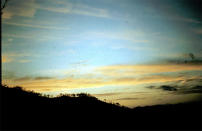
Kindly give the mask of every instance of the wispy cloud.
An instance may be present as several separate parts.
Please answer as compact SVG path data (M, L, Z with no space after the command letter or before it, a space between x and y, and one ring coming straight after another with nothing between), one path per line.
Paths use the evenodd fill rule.
M182 82L189 79L186 75L172 75L166 74L166 72L173 73L185 71L200 71L202 70L202 66L200 65L115 65L113 66L108 66L98 67L94 69L93 73L89 75L84 73L85 74L78 76L80 77L75 77L70 75L67 77L59 79L56 78L52 79L48 79L45 81L40 81L40 79L33 79L29 82L25 80L24 81L20 81L16 80L15 81L14 83L30 89L47 88L48 88L52 87L69 89L78 88L100 87L107 86L134 86L142 84L149 84L160 83L173 82L184 83ZM163 87L163 85L161 89L167 89L169 90L171 88ZM60 72L64 72L68 73L68 70L64 71L64 70ZM52 70L52 73L49 73L50 76L54 74ZM195 78L193 79L199 79L199 77Z
M1 22L4 24L18 26L27 27L36 28L43 29L47 29L60 30L68 30L68 28L60 27L48 26L40 25L26 24L19 23L9 22Z
M39 9L48 11L52 12L68 14L74 14L90 16L97 17L109 18L110 16L109 11L105 9L92 7L88 5L79 3L72 3L68 1L64 2L63 0L62 5L62 7L60 6L61 7L53 6L45 6L41 5L37 8ZM55 1L50 1L56 5L60 5L62 4Z
M173 20L178 21L189 23L193 23L198 24L201 22L197 20L192 18L188 18L183 16L177 15L169 15L171 16L167 18Z
M21 57L28 56L32 56L32 54L30 53L20 52L22 53L16 52L11 52L10 53L6 53L2 54L4 55L12 57Z
M70 12L71 10L71 6L69 5L67 6L62 8L56 7L51 7L43 6L39 6L39 10L40 9L52 12L63 13L72 13Z
M26 35L14 34L8 33L10 34L2 33L2 36L5 37L12 37L17 38L30 39L35 37L28 35Z
M17 77L15 72L13 71L3 70L2 68L2 80L12 80L16 78Z
M119 76L123 76L127 77L140 75L147 74L163 73L170 72L190 71L198 70L202 70L202 65L196 65L178 64L161 64L157 65L118 65L104 66L97 69L97 71L106 76L113 77Z
M152 41L147 38L149 38L147 33L143 32L138 29L136 30L129 30L111 31L90 31L84 32L78 35L78 37L82 38L85 41L94 41L90 44L93 46L104 46L104 45L110 48L115 50L120 49L124 49L136 51L139 50L148 50L152 51L154 50L158 50L158 49L147 46L144 46L147 44L151 42ZM153 33L151 33L150 36L150 37L155 34ZM107 43L112 40L115 42L113 42Z
M56 40L60 39L58 40L63 39L65 38L63 37L57 36L51 37L53 36L49 35L48 36L44 34L41 32L31 32L31 31L27 33L21 33L17 34L13 33L2 33L2 36L5 37L14 38L29 39L34 39L35 41L39 40L37 41L45 41ZM32 35L28 35L32 33L33 33Z
M122 40L130 41L135 43L137 42L142 43L146 43L150 41L147 39L146 38L147 33L146 35L146 33L139 30L123 30L119 32L101 31L92 31L86 32L81 36L85 36L86 39L90 39L91 37L96 38L105 38L109 39ZM86 37L87 36L89 37Z
M196 28L191 30L193 31L193 32L199 35L202 35L202 28Z
M13 61L13 59L8 57L9 56L2 55L2 63L8 63Z
M92 88L107 86L133 86L141 84L158 83L176 81L178 81L183 79L183 77L179 77L159 76L155 76L157 77L151 76L149 76L145 78L126 78L122 77L118 78L112 78L107 80L103 78L77 78L71 77L60 79L47 79L46 81L42 81L38 79L30 80L30 78L28 79L17 79L14 81L10 83L6 83L4 84L13 85L19 85L28 89L34 90L37 91L43 91L43 89L50 89L53 91L64 89L86 88Z
M4 10L2 18L5 19L10 19L14 16L33 17L39 9L48 11L52 12L70 14L74 14L90 16L96 17L109 18L110 16L110 15L107 9L104 9L92 7L88 5L79 3L72 3L68 1L63 1L59 2L55 1L48 1L52 3L53 4L47 4L46 6L38 3L34 0L27 1L23 0L19 0L21 1L11 1L8 5L8 7ZM53 5L55 6L52 6Z
M27 59L21 59L23 60L18 60L18 62L23 63L27 63L32 61Z
M9 37L8 42L12 42L13 40L14 39L10 38Z
M88 5L81 4L77 4L76 7L75 11L73 8L72 14L73 13L81 15L93 16L98 17L109 18L110 16L109 12L105 9L97 8L88 6Z
M11 53L3 53L2 56L2 63L16 62L23 63L31 62L31 60L29 59L25 59L22 57L38 57L39 55L27 53L21 53L23 52L19 53L13 52Z
M14 81L25 81L32 80L32 77L26 76L24 77L22 77L14 79Z

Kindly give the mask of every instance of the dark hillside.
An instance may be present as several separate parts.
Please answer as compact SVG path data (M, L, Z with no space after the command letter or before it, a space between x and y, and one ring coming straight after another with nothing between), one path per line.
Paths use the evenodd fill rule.
M94 97L87 94L78 94L75 96L65 95L54 98L50 98L42 96L39 94L32 92L23 91L21 88L9 88L2 86L1 91L2 122L1 125L3 129L17 129L21 130L36 129L80 129L144 129L176 129L197 130L201 129L201 111L202 109L201 102L194 102L181 104L171 105L162 105L156 106L140 107L132 109L101 101Z

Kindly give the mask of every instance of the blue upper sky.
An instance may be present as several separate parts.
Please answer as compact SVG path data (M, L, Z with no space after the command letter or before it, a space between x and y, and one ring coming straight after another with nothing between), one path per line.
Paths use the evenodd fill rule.
M180 0L115 0L26 0L9 0L6 7L3 11L2 20L2 73L3 79L13 79L29 77L46 77L63 78L73 74L77 76L83 73L95 73L91 70L105 66L122 65L154 64L169 60L191 59L186 54L193 53L195 58L200 60L202 57L202 25L199 5Z

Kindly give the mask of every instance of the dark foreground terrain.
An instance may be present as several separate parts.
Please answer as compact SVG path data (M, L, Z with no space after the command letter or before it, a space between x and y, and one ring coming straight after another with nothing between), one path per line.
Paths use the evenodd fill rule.
M113 129L117 130L121 129L122 130L132 129L145 130L201 130L202 128L202 108L201 101L181 104L171 105L160 105L156 106L140 107L132 109L120 106L113 104L103 102L92 96L85 94L78 94L75 96L70 96L68 95L55 98L50 98L42 96L36 93L23 91L21 88L9 88L2 86L0 90L1 92L1 128L8 130L16 129L21 130L38 130L36 129L45 130L43 129L52 130L69 129L73 130L82 129L100 129L109 130Z

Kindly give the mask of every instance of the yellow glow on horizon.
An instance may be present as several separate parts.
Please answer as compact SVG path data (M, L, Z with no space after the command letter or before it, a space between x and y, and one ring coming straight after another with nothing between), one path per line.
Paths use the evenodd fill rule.
M177 76L159 75L150 75L153 73L173 72L184 71L198 70L202 70L202 66L200 65L130 65L122 66L116 65L118 66L109 66L101 67L96 69L94 74L96 77L96 72L100 73L103 75L99 78L95 77L88 77L80 78L70 77L61 79L57 79L37 80L38 79L30 80L25 79L17 80L3 80L2 83L7 85L12 86L16 85L21 86L29 90L33 90L39 92L46 92L47 90L52 91L58 91L62 89L88 88L98 87L109 86L133 86L141 84L145 84L160 83L177 81L181 80L182 81L188 78L181 76ZM141 74L146 74L148 75L141 76ZM107 77L110 76L109 78ZM133 77L136 76L138 77ZM200 79L202 78L197 78Z

